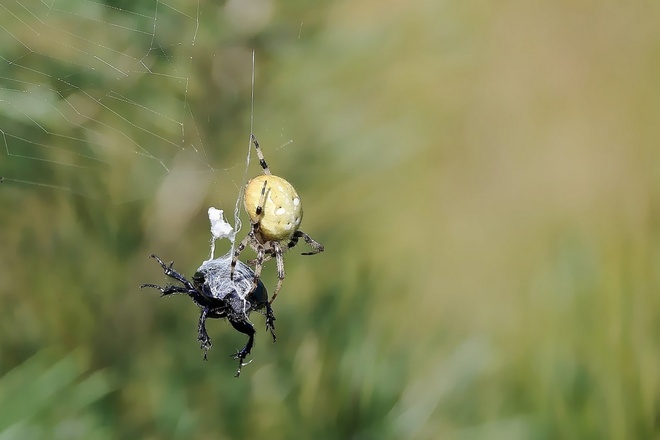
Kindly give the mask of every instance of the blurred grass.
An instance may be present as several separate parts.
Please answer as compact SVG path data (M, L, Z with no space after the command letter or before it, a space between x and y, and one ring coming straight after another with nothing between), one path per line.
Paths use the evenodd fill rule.
M195 46L189 44L197 24L159 3L157 41L165 56L147 60L154 71L176 73L189 82L138 73L128 80L88 68L97 52L117 66L149 49L153 3L115 4L121 9L105 9L92 2L60 1L35 15L2 15L1 26L32 50L7 37L1 45L2 102L18 106L51 131L43 131L10 106L0 106L0 130L57 148L47 158L72 160L64 150L82 151L108 163L80 171L3 155L0 174L9 178L0 187L0 408L0 438L106 438L312 438L601 439L660 438L658 253L660 169L657 116L660 108L658 6L651 3L539 2L360 2L202 3ZM326 246L326 253L309 259L290 252L284 289L276 304L278 343L271 344L260 319L253 363L235 381L230 353L245 341L224 322L208 325L215 344L205 363L195 343L197 311L185 298L162 299L136 288L142 282L163 282L162 272L146 255L155 252L190 275L207 255L209 204L232 210L249 131L250 49L257 52L255 131L274 171L295 183L305 202L304 230ZM59 76L75 82L77 88L61 90L96 117L65 123L10 91L42 81L57 89ZM85 7L57 25L89 36L87 52L75 52L51 35L30 33L48 13ZM110 145L126 147L131 139L171 165L174 173L123 149L103 149L51 135L56 131L85 139L84 127L91 128ZM126 104L103 101L126 120L87 100L81 90L97 98L112 90L184 123L185 133ZM204 160L220 170L213 173L188 172L199 160L154 140L154 133L173 143L205 145ZM132 39L87 17L147 31L145 39ZM11 179L46 182L75 189L92 197L17 183ZM45 79L7 63L15 59L49 76ZM176 8L196 18L196 4L176 1ZM179 113L186 88L193 117ZM9 137L10 146L27 153L29 146ZM110 53L90 43L102 41L118 50ZM276 275L270 266L263 278L272 287ZM36 103L62 100L48 95Z
M0 379L0 406L3 410L0 419L0 438L5 439L43 438L47 439L64 438L109 438L107 430L101 427L99 411L95 411L98 406L98 401L114 390L107 371L98 370L90 374L85 374L89 364L81 359L81 353L73 353L60 360L55 360L52 354L42 351L5 374Z

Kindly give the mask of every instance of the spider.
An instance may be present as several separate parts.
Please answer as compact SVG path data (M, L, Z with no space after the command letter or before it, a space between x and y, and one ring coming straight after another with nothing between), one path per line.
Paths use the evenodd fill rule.
M302 255L313 255L324 251L324 247L313 239L307 234L299 229L303 214L301 200L292 184L282 178L272 174L265 160L263 153L255 136L251 134L251 140L254 145L263 173L247 182L244 193L244 206L250 220L251 228L246 237L239 243L232 257L230 279L234 279L234 270L241 252L249 245L253 248L257 255L254 265L254 272L253 289L255 289L259 280L264 262L274 257L277 264L278 281L270 302L272 304L281 288L285 275L283 255L284 251L295 247L301 237L311 247L311 251L302 253Z
M142 284L141 289L147 287L159 290L162 296L174 294L187 294L201 310L198 326L198 339L206 361L208 350L213 346L206 330L206 318L226 318L236 330L247 335L249 339L244 348L235 353L233 357L239 361L236 377L240 375L242 367L246 365L245 358L249 355L254 344L255 329L247 317L251 311L261 311L265 306L266 328L272 335L275 343L274 323L275 319L271 306L268 302L268 294L264 285L259 281L256 290L253 286L254 272L240 260L235 272L235 282L230 282L227 276L230 270L230 256L227 254L216 259L203 262L194 275L191 282L173 268L173 263L166 265L157 255L151 255L162 267L165 275L179 282L182 286L168 284L162 287L154 284Z

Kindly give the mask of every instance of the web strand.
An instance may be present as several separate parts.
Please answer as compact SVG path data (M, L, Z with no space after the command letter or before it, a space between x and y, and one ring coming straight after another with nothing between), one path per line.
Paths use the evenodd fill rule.
M254 106L255 84L255 51L253 48L252 53L251 85L250 112L250 134L248 138L247 151L244 171L234 211L234 218L235 232L237 235L243 225L240 219L240 206L244 196L244 189L247 182L248 171L251 158L252 138L254 122ZM235 241L232 241L231 253L233 254L235 247Z
M31 3L22 1L2 3L0 10L6 18L0 25L0 39L4 44L0 64L0 170L5 182L51 188L85 195L88 187L80 170L88 170L90 179L113 178L117 168L133 164L137 174L148 167L150 180L139 181L153 186L173 171L216 173L204 145L209 136L200 127L199 112L191 101L195 49L199 35L202 14L201 1L155 0L146 5L123 1L120 6L107 5L95 0L44 0ZM127 199L130 195L118 195L118 202Z

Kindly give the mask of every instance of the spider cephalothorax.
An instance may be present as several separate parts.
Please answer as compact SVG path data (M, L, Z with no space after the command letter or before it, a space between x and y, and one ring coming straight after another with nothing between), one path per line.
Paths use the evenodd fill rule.
M246 184L244 195L244 206L250 220L251 228L247 236L240 242L235 251L231 263L232 267L230 277L234 278L234 268L238 261L238 257L248 244L252 247L257 254L254 272L253 289L257 287L264 261L274 257L277 263L278 281L270 303L274 301L280 289L285 276L283 256L284 251L295 246L301 238L311 247L311 251L303 253L301 255L312 255L323 251L324 247L299 229L303 215L301 200L294 187L288 181L271 173L256 138L252 134L251 138L257 153L263 174L252 179Z
M275 342L274 325L275 317L268 301L268 294L264 285L259 281L254 289L254 272L240 260L236 266L231 266L231 257L227 254L216 259L205 261L198 269L192 279L192 283L172 268L173 263L166 265L157 255L151 255L163 268L165 275L178 281L182 286L168 284L162 287L154 284L142 284L140 288L149 287L154 288L160 291L162 296L174 294L186 294L200 307L201 311L198 326L198 337L206 361L208 350L213 346L206 330L206 318L226 318L236 330L249 336L246 346L232 356L239 361L236 377L240 375L245 358L249 355L254 344L255 329L248 317L251 311L260 311L265 308L266 324L266 329L270 331ZM234 276L233 282L229 280L230 266Z

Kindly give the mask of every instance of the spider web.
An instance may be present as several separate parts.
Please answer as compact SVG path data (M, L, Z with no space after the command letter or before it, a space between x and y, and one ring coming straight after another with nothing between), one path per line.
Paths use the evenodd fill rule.
M0 4L0 38L3 49L0 53L0 175L6 184L28 185L31 189L64 191L92 198L107 198L110 193L113 203L150 197L165 177L184 172L192 178L228 179L233 200L242 178L244 158L229 157L230 168L217 169L212 165L217 159L217 152L209 153L207 146L215 143L207 128L209 124L200 115L205 112L190 103L193 80L192 65L195 60L202 13L200 1L164 0L144 1L43 0L35 2L11 1ZM116 184L118 169L121 174L122 185Z

